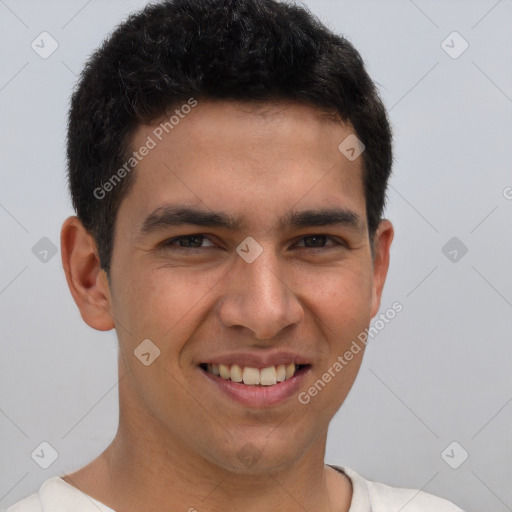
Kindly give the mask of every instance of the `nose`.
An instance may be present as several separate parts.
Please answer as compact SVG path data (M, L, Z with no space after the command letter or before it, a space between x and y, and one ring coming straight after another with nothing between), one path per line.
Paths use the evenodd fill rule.
M251 264L240 258L234 263L234 267L225 277L224 292L218 312L222 323L226 328L242 327L251 331L250 337L261 340L275 339L286 328L300 323L304 315L303 308L294 290L292 281L290 277L292 269L284 268L286 263L280 260L273 250L265 246L263 251Z

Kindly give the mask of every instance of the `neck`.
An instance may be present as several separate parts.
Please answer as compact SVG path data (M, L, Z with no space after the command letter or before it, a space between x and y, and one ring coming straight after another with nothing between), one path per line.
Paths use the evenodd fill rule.
M195 461L193 455L184 459L175 452L133 444L131 436L124 436L121 429L115 439L103 454L94 463L96 467L89 472L89 482L82 480L84 485L74 481L68 482L119 512L129 512L140 510L151 512L163 512L170 510L209 512L243 510L247 512L266 511L314 511L344 512L349 511L352 491L350 481L340 473L324 465L323 458L304 457L294 465L281 470L256 474L238 474L213 466L204 459Z
M298 459L284 466L258 471L234 472L208 460L176 438L150 415L140 417L140 412L121 407L118 431L114 440L98 458L81 470L63 478L70 484L118 512L134 512L140 510L151 512L165 512L171 510L210 512L243 510L247 512L268 511L348 512L350 506L352 491L350 480L340 473L324 464L327 430L321 433ZM134 400L120 400L121 404L132 404Z

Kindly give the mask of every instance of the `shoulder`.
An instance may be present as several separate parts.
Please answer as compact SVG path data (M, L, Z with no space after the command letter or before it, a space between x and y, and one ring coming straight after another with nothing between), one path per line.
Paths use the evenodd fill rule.
M38 493L35 493L15 503L5 510L5 512L43 512L42 506L39 497Z
M404 512L418 512L435 510L437 512L463 512L460 508L447 500L425 492L413 489L391 487L382 483L368 482L370 501L373 510L377 511L381 511L389 510L389 506L397 507Z
M83 493L58 476L43 481L37 493L32 494L10 506L5 512L65 512L69 510L76 512L114 512L113 510L102 503Z
M341 470L352 480L353 491L352 504L349 512L359 512L365 510L371 510L374 512L388 512L391 510L399 510L403 512L430 512L434 510L437 512L464 512L458 506L447 500L423 491L413 489L393 487L386 484L371 481L367 480L356 472L349 468L341 467L335 467L339 470Z

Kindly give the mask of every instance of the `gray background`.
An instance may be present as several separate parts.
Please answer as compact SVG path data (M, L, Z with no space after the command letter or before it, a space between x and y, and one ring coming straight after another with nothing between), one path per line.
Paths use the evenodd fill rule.
M371 1L311 0L305 3L330 27L348 37L360 51L390 113L395 135L395 162L386 214L394 223L396 233L381 312L400 300L404 310L370 342L356 385L330 427L326 462L351 467L367 478L398 486L420 488L450 499L469 512L512 510L512 376L511 367L512 249L512 137L512 0L438 1L417 0ZM45 479L81 468L101 453L114 437L117 426L117 343L114 331L100 334L82 321L66 285L59 253L42 262L31 249L45 236L59 249L60 226L65 218L73 213L66 189L64 148L68 99L77 75L86 59L118 22L146 1L54 1L0 0L1 67L0 72L1 152L0 225L2 236L0 283L1 346L0 375L0 507L4 508L35 491ZM42 59L30 46L42 31L48 31L60 46L48 59ZM47 469L40 468L30 455L45 440L58 452L58 459ZM451 58L440 44L455 30L470 44L458 58ZM454 236L469 249L464 256L445 255L441 249ZM458 443L445 459L455 466L467 450L469 458L455 470L440 455L453 440ZM460 41L447 39L453 53L461 48Z

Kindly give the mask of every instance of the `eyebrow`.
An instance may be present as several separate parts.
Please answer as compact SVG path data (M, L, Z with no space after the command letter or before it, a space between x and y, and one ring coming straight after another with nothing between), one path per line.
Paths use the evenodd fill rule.
M171 226L194 225L198 226L223 228L233 232L238 231L247 225L243 219L235 217L223 211L214 212L190 207L183 205L165 205L156 209L145 218L137 232L137 238L141 238L156 231L164 229ZM330 226L341 226L350 228L361 232L364 227L364 223L360 216L353 210L347 208L331 207L333 208L296 211L290 211L279 219L279 229Z

